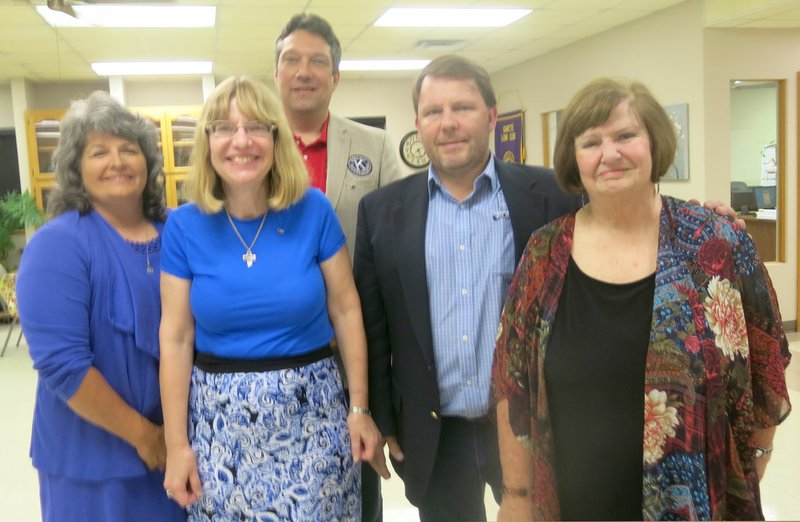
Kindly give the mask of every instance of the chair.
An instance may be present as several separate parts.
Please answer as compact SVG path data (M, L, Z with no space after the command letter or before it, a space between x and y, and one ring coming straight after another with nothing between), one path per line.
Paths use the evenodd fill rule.
M16 273L5 273L0 278L0 307L3 314L10 318L10 322L8 331L0 357L4 356L10 338L15 325L19 325L19 317L16 296ZM16 345L18 348L22 337L22 330L21 327Z

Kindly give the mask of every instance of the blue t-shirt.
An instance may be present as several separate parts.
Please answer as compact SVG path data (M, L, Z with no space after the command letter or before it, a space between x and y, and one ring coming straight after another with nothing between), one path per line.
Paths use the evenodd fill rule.
M195 322L195 348L200 352L226 358L279 358L307 353L330 341L334 335L327 311L327 295L320 264L338 252L345 243L345 237L331 204L318 189L309 189L297 203L282 211L270 211L252 251L257 257L250 269L242 258L245 250L230 224L224 211L206 215L193 204L183 205L171 213L163 234L161 265L162 271L191 281L190 303ZM244 241L251 244L261 222L259 217L251 220L233 220Z

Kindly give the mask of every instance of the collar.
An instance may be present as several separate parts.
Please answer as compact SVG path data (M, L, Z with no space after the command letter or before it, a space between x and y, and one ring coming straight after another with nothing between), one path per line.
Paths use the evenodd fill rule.
M466 199L470 199L482 184L488 184L491 193L493 194L500 189L499 180L495 166L495 159L493 155L490 155L489 161L480 175L475 179L472 192ZM435 169L432 163L428 166L428 174L427 178L429 199L432 198L437 190L449 195L446 189L442 184L438 174Z
M317 145L327 145L328 126L330 118L330 112L325 120L322 127L320 136L313 142L305 145L299 135L292 135L297 145L301 147L311 147Z

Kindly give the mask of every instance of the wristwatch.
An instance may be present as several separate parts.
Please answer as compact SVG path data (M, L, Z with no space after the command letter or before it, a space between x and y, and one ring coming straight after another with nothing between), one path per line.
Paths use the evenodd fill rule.
M757 447L755 448L754 457L757 458L761 458L766 456L772 453L773 449L772 447L768 448Z

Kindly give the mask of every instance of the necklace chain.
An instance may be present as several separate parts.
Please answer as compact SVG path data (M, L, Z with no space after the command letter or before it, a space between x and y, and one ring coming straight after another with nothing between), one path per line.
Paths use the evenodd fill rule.
M150 244L153 241L146 243L145 247L146 261L146 273L151 276L154 272L154 270L150 262Z
M247 268L251 268L256 259L256 255L251 251L255 244L265 223L268 212L265 211L257 231L252 241L249 246L247 245L237 228L230 214L226 207L225 212L229 222L241 244L246 250L242 257L243 261L247 264Z

